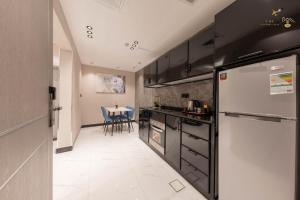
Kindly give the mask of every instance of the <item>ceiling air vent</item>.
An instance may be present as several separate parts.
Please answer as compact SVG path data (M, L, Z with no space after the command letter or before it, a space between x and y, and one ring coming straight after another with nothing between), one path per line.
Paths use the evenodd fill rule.
M95 0L96 2L101 4L109 8L114 9L121 9L125 4L127 0Z

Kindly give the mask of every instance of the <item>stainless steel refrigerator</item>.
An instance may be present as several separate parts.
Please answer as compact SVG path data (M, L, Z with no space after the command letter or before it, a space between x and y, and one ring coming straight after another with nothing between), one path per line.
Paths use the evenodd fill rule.
M218 74L219 78L219 104L218 108L219 112L218 116L219 146L219 200L295 200L296 180L296 126L297 122L296 113L296 81L297 55L290 55L292 56L249 65L223 71Z

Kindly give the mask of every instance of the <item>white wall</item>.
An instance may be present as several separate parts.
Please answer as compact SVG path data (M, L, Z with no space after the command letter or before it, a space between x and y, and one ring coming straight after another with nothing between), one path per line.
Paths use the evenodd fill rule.
M60 105L63 109L59 111L59 126L57 136L57 148L69 147L73 145L72 130L72 126L71 122L72 116L72 82L73 60L73 55L71 51L61 49L60 52L60 67L59 65L60 73L60 87L59 91L60 101Z
M72 70L70 71L71 81L71 88L70 86L71 98L69 104L71 108L70 113L70 119L71 117L70 125L71 127L69 132L70 136L66 137L66 141L60 143L63 144L69 144L71 139L71 146L73 146L80 132L81 126L81 116L79 100L80 96L79 91L80 93L80 87L81 67L81 63L79 55L76 47L71 33L65 17L63 10L61 6L60 0L53 0L53 7L58 19L61 24L64 33L68 41L69 41L72 53ZM62 45L65 46L70 46L68 45Z
M80 104L81 106L82 120L82 124L85 125L103 123L103 118L99 108L102 106L112 106L116 105L123 106L135 106L135 73L116 70L99 67L89 66L83 65L82 69L81 92L82 95ZM96 93L96 77L98 73L102 73L120 75L126 75L126 90L125 94L112 94Z

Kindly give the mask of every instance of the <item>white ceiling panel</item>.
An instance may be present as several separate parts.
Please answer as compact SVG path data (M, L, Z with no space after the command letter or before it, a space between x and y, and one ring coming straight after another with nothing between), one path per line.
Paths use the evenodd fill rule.
M128 71L137 71L172 48L176 46L213 22L215 14L233 2L235 0L196 0L192 1L188 0L61 0L63 8L82 62L85 64L111 68L116 68ZM92 26L92 39L87 37L87 30L86 26ZM130 49L136 40L139 44L135 46L133 50Z

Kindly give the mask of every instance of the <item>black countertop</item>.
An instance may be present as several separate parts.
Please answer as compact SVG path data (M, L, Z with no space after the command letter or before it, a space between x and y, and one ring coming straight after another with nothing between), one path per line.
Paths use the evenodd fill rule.
M198 121L203 123L212 124L212 119L213 119L212 115L194 116L196 115L187 114L179 111L175 111L171 110L158 108L152 107L144 107L140 108L140 109L153 111L162 113L168 115L170 115L182 118Z

